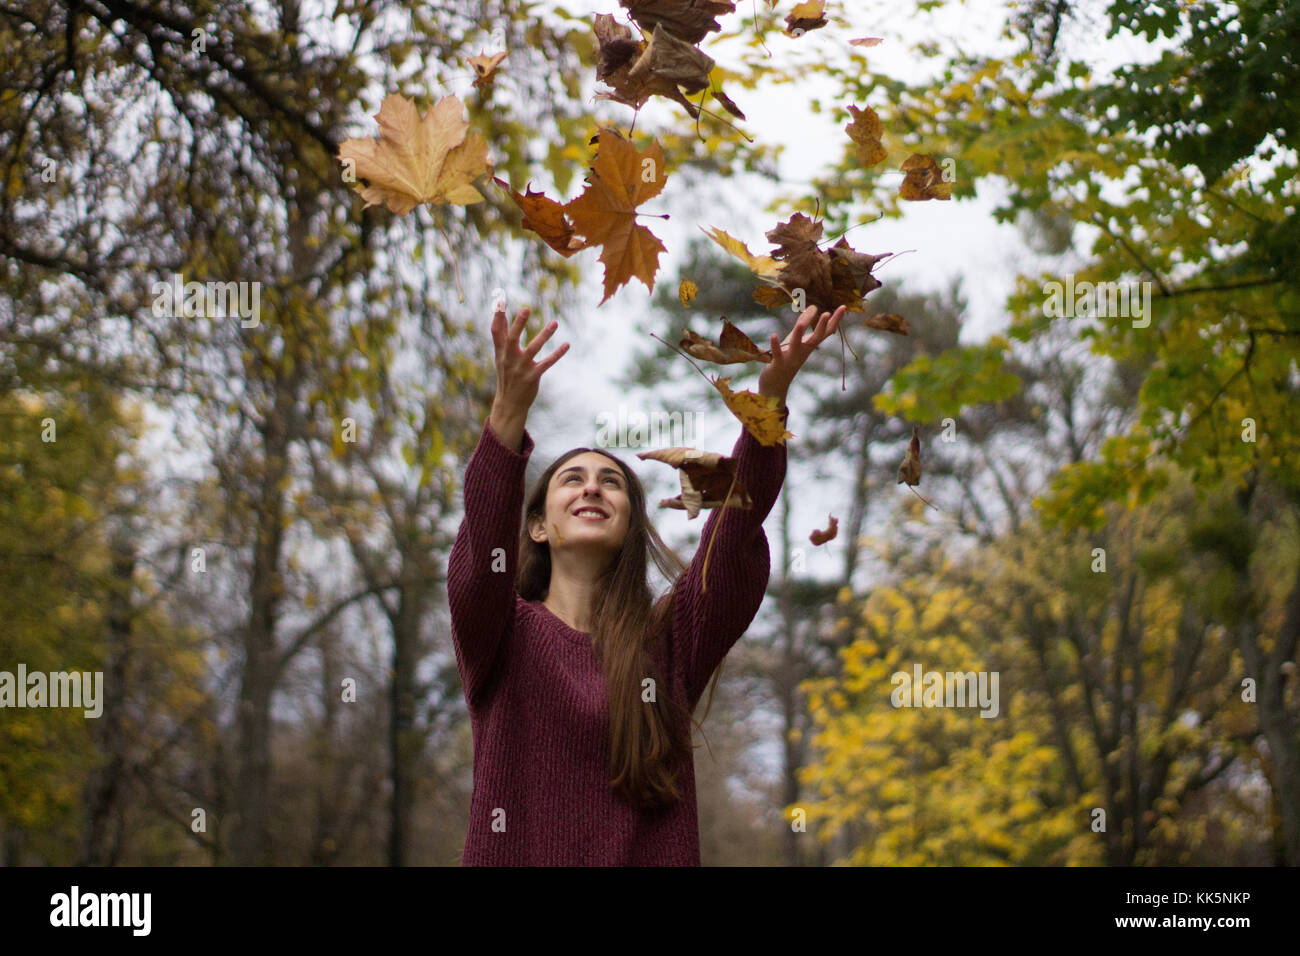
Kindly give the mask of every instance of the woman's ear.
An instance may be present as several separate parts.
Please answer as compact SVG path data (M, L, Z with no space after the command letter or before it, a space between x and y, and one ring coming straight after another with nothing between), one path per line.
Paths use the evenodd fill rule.
M544 522L536 518L528 518L528 532L531 539L539 543L545 543L547 540Z

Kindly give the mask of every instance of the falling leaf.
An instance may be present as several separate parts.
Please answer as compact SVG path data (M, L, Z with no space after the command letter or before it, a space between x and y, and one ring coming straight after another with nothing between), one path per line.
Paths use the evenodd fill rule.
M698 295L698 287L692 280L683 280L679 286L679 298L683 305L686 306Z
M699 108L682 93L698 93L709 85L709 74L714 66L714 60L692 45L674 36L661 27L656 27L648 42L634 41L632 32L626 25L617 23L609 14L597 14L595 30L599 44L597 78L612 88L613 92L596 95L639 109L652 95L662 95L683 105L693 118L699 119Z
M832 312L842 304L849 311L862 312L862 297L882 285L871 273L872 268L891 254L869 255L854 251L843 236L827 251L819 247L823 226L801 213L796 214L765 234L777 247L770 257L754 256L742 242L715 228L705 232L731 254L744 261L757 276L769 284L753 291L753 299L766 307L781 307L790 303L801 288L804 306L815 306L824 311Z
M940 169L932 156L921 154L912 154L900 167L906 174L898 195L902 200L917 201L934 199L951 200L952 184L944 181Z
M687 510L689 520L695 518L701 510L713 508L738 508L744 510L752 508L752 500L743 486L736 478L735 461L725 456L690 448L677 447L638 453L639 459L660 461L680 469L682 493L675 498L660 500L659 507Z
M421 117L412 99L389 93L375 117L381 130L378 138L349 138L340 145L339 160L352 165L356 176L370 184L356 187L368 206L384 203L396 214L405 215L418 204L446 202L462 206L484 200L471 181L492 170L485 138L469 130L462 103L454 94L441 99Z
M827 529L823 530L815 530L810 533L809 540L814 546L819 546L833 539L837 536L837 530L838 520L835 516L828 515L829 524Z
M779 400L773 396L763 396L750 391L733 392L730 387L730 377L712 380L727 406L756 440L765 447L783 443L794 435L785 429Z
M796 5L785 18L787 26L785 32L791 36L799 36L811 30L820 28L826 25L828 21L823 15L825 4L824 0L807 0Z
M853 117L852 122L845 128L850 137L856 145L856 156L862 167L870 167L882 161L886 155L886 151L881 141L883 126L876 112L869 106L860 108L849 104L847 108Z
M503 51L488 57L481 51L479 55L467 58L468 63L472 66L476 73L476 78L473 85L477 87L485 87L493 82L496 68L507 55L509 51Z
M906 319L899 315L891 313L868 316L864 323L868 327L904 335L910 334L910 328Z
M505 189L523 212L522 226L537 233L552 248L566 258L587 247L586 243L575 235L574 226L565 213L565 206L539 192L528 190L527 195L522 195L510 187L508 183L494 176L493 182Z
M896 483L905 483L911 486L917 485L921 477L920 446L918 426L914 426L912 435L905 458L898 470L898 479Z
M873 47L883 42L883 38L875 37L854 38L848 42L852 45L867 47Z
M723 330L716 345L688 329L679 343L681 349L696 358L718 364L737 364L755 361L769 363L773 360L771 350L759 350L746 334L724 317Z
M710 92L716 100L729 112L734 116L742 120L746 119L745 115L728 95L723 92L719 89L714 89Z
M689 43L699 43L709 32L718 31L722 27L714 17L734 12L735 8L734 0L620 0L621 5L628 10L629 17L645 32L650 33L659 25L678 38Z
M765 279L775 279L779 277L784 266L769 256L755 256L750 253L745 243L714 227L707 230L700 227L711 238L729 253L742 261L758 276Z
M636 223L636 207L662 192L666 178L662 150L656 140L642 152L613 129L601 127L597 155L588 174L585 191L564 207L578 233L590 244L603 246L600 260L605 266L603 303L620 287L634 277L640 279L652 292L659 255L667 249L647 228Z

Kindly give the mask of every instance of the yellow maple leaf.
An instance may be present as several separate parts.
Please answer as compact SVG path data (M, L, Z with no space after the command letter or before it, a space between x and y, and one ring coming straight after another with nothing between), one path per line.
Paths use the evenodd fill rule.
M783 443L794 435L785 429L780 410L780 402L776 397L762 396L750 391L733 392L730 386L730 378L713 379L713 384L721 394L726 405L760 444L770 446Z
M729 253L742 261L759 277L773 282L780 278L784 264L769 256L756 256L750 253L745 243L714 227L700 229Z
M469 124L463 117L464 106L454 94L440 100L421 117L412 99L389 93L375 117L381 130L378 138L350 138L340 145L339 160L351 166L356 178L368 181L369 185L358 183L356 188L368 205L386 204L395 214L406 215L418 204L443 202L465 205L482 201L484 197L470 182L491 169L486 140L479 134L469 132Z
M698 295L698 287L692 280L684 280L680 283L679 290L679 298L684 307Z

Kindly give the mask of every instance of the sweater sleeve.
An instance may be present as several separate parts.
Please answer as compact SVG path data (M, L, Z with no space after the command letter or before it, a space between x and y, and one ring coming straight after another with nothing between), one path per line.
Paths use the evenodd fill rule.
M689 709L693 710L714 670L752 622L765 595L770 571L769 545L762 524L772 508L784 480L787 454L784 442L764 447L744 427L732 451L737 477L752 499L751 509L712 509L704 526L696 553L677 584L672 612L673 659L681 664ZM717 534L710 553L708 544L716 526ZM707 574L703 574L706 553L709 557ZM783 422L789 410L783 406Z
M455 655L466 698L472 710L480 705L489 689L493 673L514 622L516 606L515 586L526 465L535 443L525 428L519 452L506 446L486 421L478 443L467 464L464 479L464 515L448 560L447 583Z

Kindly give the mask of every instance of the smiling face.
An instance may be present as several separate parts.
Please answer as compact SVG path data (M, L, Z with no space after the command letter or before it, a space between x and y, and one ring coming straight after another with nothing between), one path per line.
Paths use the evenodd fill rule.
M565 461L550 478L547 491L544 539L539 526L529 530L535 540L546 540L551 547L589 546L594 545L616 552L621 548L629 527L631 508L627 481L617 463L604 455L594 452L583 452Z

